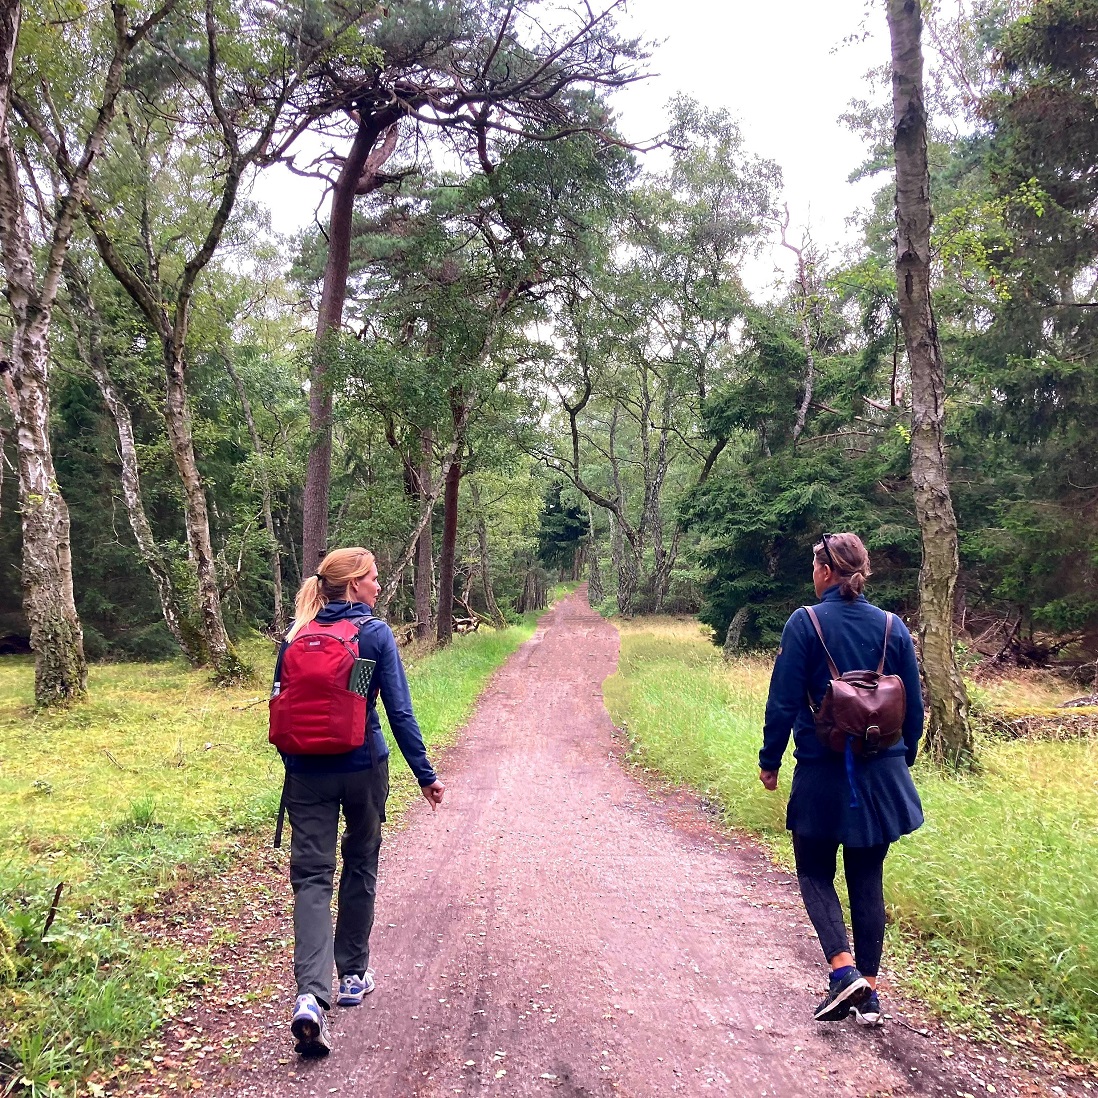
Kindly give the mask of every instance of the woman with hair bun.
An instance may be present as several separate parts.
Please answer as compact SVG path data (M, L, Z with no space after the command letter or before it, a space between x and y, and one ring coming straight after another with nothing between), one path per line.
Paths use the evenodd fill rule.
M325 1014L332 1002L333 967L339 980L334 1002L341 1006L357 1006L376 985L369 964L381 830L389 788L387 747L375 704L379 695L396 741L433 811L442 802L444 789L428 759L392 629L371 614L380 590L375 557L361 546L334 550L323 559L316 574L305 579L296 595L295 618L279 652L274 675L273 700L294 690L286 649L303 631L310 641L338 622L350 622L347 645L357 635L356 656L374 663L368 689L363 745L338 754L282 754L287 775L282 799L292 827L290 876L294 897L294 969L298 992L290 1027L302 1055L325 1055L332 1046ZM331 907L340 811L345 821L337 919L333 935ZM290 724L300 710L291 708Z
M888 615L868 601L862 593L871 571L868 553L857 534L824 534L813 550L813 584L819 603L812 608L821 626L822 641L806 608L796 610L784 627L770 686L759 759L761 783L775 791L782 759L792 731L796 761L787 811L801 895L830 967L829 991L814 1013L816 1021L839 1021L852 1011L859 1024L879 1025L881 1012L876 986L884 935L883 865L890 844L921 826L924 815L909 769L915 762L924 714L918 666L910 632L897 617L887 631ZM878 667L884 647L883 672L900 676L907 697L900 742L871 756L833 751L817 735L813 713L831 682L825 645L841 672ZM842 847L854 943L852 955L835 882L837 851Z

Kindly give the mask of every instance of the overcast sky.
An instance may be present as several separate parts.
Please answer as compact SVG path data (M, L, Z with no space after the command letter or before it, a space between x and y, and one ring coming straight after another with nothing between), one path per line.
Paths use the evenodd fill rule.
M740 120L748 149L777 162L782 168L794 239L809 225L814 240L836 258L853 236L845 221L861 206L868 205L873 183L849 184L846 179L865 157L863 144L837 121L852 97L866 95L863 78L868 69L888 61L888 40L882 5L863 0L631 0L625 29L661 41L648 65L654 76L619 93L615 99L623 131L631 140L640 141L658 134L664 123L663 105L676 93L685 92L708 106L727 108ZM255 195L271 207L274 230L288 234L311 221L321 185L269 172ZM776 263L788 270L788 254L775 245L746 274L750 288L761 293L776 280ZM863 39L852 45L843 43L851 35Z

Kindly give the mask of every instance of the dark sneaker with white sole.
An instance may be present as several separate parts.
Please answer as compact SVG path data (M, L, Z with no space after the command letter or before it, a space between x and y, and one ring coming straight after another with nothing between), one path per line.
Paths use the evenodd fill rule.
M870 994L861 1001L853 1006L852 1011L857 1024L865 1026L882 1026L883 1022L879 1000L876 991L871 989Z
M295 1052L306 1057L326 1056L331 1050L331 1039L324 1011L315 996L307 993L298 996L296 1000L291 1025L291 1032L296 1041Z
M851 968L845 975L838 979L832 978L829 982L828 997L820 1003L813 1015L815 1021L837 1021L846 1017L851 1008L864 1001L873 992L868 982L855 968Z

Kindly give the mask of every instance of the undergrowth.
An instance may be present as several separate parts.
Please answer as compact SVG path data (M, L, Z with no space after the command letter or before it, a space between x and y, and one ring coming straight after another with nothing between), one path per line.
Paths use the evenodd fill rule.
M947 778L922 761L913 772L927 814L925 827L895 845L886 864L886 897L890 919L887 963L913 992L952 1019L987 1033L995 1030L997 1013L1007 1012L1029 1018L1083 1056L1098 1058L1098 741L1085 739L1065 742L1003 741L1001 737L980 736L979 773ZM728 824L757 833L786 865L792 864L783 811L794 759L787 752L777 795L767 793L758 781L758 754L771 662L751 657L725 663L697 623L650 620L617 624L623 636L619 672L604 685L610 715L629 735L637 762L675 781L691 785L721 805Z
M0 1093L53 1094L69 1092L89 1072L129 1053L159 1025L180 990L207 975L204 958L143 936L134 915L154 907L159 891L212 874L235 853L234 835L273 827L281 790L282 764L267 740L267 706L264 685L213 686L207 674L178 663L101 665L90 668L88 702L68 709L33 709L33 664L28 658L0 660L0 1020ZM534 614L520 625L458 637L449 649L415 655L407 671L415 708L428 748L437 753L462 726L492 672L534 631ZM390 821L419 796L417 784L393 745ZM270 643L256 638L242 653L268 682L275 653Z

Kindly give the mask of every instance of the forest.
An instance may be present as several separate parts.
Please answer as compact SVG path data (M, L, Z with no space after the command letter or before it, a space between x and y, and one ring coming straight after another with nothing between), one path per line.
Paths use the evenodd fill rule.
M929 824L899 847L887 880L890 1040L932 1046L948 1092L1029 1093L1022 1072L1092 1074L1098 1042L1095 804L1098 620L1098 0L888 0L865 9L888 32L840 122L865 150L851 181L870 195L841 251L816 241L775 160L753 149L735 109L680 92L643 134L623 124L621 97L651 77L659 45L635 33L627 1L359 0L0 0L0 869L0 1093L143 1093L138 1076L186 1087L277 1063L288 892L281 856L266 849L283 775L267 739L267 679L301 585L332 547L363 545L377 556L380 614L398 635L425 741L450 786L444 813L427 812L409 770L395 765L390 823L419 808L419 826L480 857L444 904L461 930L449 961L408 946L409 979L377 996L404 1019L388 1051L472 1085L474 1059L418 1054L421 976L433 1017L450 1026L440 973L495 931L537 927L544 865L579 874L554 911L572 948L592 896L639 941L651 930L660 974L694 906L714 916L704 945L767 968L803 999L807 924L777 914L791 857L780 795L761 789L757 760L768 678L785 619L810 596L811 549L825 531L860 533L873 559L872 601L903 616L918 645L928 721L914 774ZM648 780L674 785L691 847L667 847L678 906L659 924L643 888L616 892L620 835L672 842ZM567 804L592 856L552 863L531 835ZM481 1010L484 1083L499 1082L524 1054L496 1048L520 1029ZM730 930L749 906L785 942L748 960ZM273 229L294 178L310 181L320 202L292 236ZM607 1093L618 1034L581 1049L592 1093ZM556 1023L507 955L498 993ZM594 1015L625 1031L655 1000L659 1040L672 1013L654 997ZM687 872L702 855L693 830L714 836L713 905ZM704 1063L728 1036L714 1016L687 1029ZM527 847L513 846L510 798L532 804ZM209 1004L240 1009L216 1050L227 1016L178 1037ZM536 748L560 770L532 793L527 762ZM888 1043L858 1070L892 1071L904 1058ZM505 736L508 763L466 747ZM583 708L584 725L548 713L557 700ZM530 1080L558 1081L558 1065L529 1061ZM513 888L483 882L511 857ZM788 1049L770 1055L780 1094ZM636 1071L676 1073L670 1054ZM786 273L760 286L759 261ZM403 933L391 908L378 929Z
M538 604L555 578L584 578L608 614L698 613L727 651L774 647L784 618L803 598L805 561L820 530L859 530L874 557L879 601L907 614L944 667L961 657L1064 667L1092 689L1098 619L1098 393L1093 365L1098 247L1098 3L989 0L925 11L925 163L930 179L924 336L934 336L938 382L924 380L897 283L897 204L903 180L892 66L870 73L843 121L866 141L862 175L880 183L854 252L837 259L790 232L780 165L751 153L732 114L680 95L643 147L618 134L608 96L646 74L647 45L620 32L621 3L541 14L537 4L396 0L383 7L322 1L279 7L248 0L181 0L93 7L54 1L4 5L0 75L0 227L5 273L0 451L0 634L5 651L34 651L39 705L83 696L87 661L183 657L228 683L251 673L236 644L254 630L280 636L297 587L330 545L363 544L376 553L384 586L378 610L410 634L448 644L456 618L497 625ZM323 215L293 239L277 238L251 185L277 163L328 181ZM776 296L752 295L741 276L749 257L776 247L793 256L795 276Z

